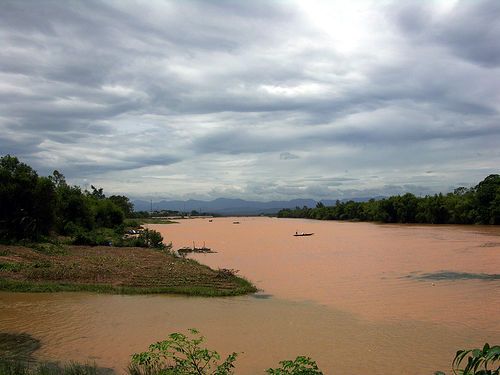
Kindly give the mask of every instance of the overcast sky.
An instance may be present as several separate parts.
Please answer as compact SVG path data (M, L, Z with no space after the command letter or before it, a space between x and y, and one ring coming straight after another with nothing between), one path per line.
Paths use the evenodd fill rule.
M0 0L0 154L14 154L46 176L58 168L71 183L87 187L91 184L103 187L106 192L153 199L234 197L259 200L306 198L326 199L395 194L408 191L419 194L449 191L452 187L474 185L488 174L500 172L500 1L310 1L206 1L40 1Z

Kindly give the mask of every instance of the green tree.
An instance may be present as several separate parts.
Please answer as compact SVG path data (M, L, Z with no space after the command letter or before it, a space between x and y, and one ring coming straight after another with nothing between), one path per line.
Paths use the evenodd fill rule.
M89 197L84 194L78 186L70 186L65 183L56 188L57 196L56 208L57 218L57 227L59 232L65 234L73 234L80 229L91 230L94 226L95 221L94 214Z
M131 217L133 212L133 205L130 201L128 197L120 195L113 195L108 198L108 199L121 209L126 217Z
M108 199L100 199L92 201L94 212L94 219L97 227L113 228L123 223L124 218L124 214L121 208L114 203Z
M102 200L106 198L105 194L103 192L103 188L96 188L95 186L91 185L92 192L86 192L92 197L99 200Z
M497 195L500 191L500 175L496 174L493 174L488 176L476 186L475 191L476 202L479 216L481 223L486 224L493 224L494 219L492 216L493 212L492 211L496 208L491 204L496 200Z
M48 234L53 225L54 217L53 205L55 197L54 186L51 180L46 178L39 178L36 172L26 164L22 163L15 157L7 155L0 159L0 238L17 240L25 238L28 239L35 239L42 235Z

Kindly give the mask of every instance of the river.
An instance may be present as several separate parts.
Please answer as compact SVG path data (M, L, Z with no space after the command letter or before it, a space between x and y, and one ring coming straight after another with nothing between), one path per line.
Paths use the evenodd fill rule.
M181 220L179 224L149 225L178 247L206 244L218 253L192 255L199 261L215 268L233 268L256 284L261 291L257 295L225 298L203 298L172 296L118 296L83 293L35 294L0 293L0 332L26 332L41 340L42 347L34 354L41 359L94 361L101 366L113 368L119 373L123 371L131 353L145 350L148 344L165 337L171 332L197 328L207 337L207 345L226 355L233 351L239 352L236 374L257 374L285 359L305 354L315 359L326 374L431 374L436 370L448 371L456 349L500 343L500 275L500 227L475 226L391 225L253 217ZM308 237L293 237L295 231L315 233Z

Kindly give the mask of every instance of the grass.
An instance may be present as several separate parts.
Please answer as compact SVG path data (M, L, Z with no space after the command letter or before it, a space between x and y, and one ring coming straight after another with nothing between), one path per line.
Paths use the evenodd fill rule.
M138 218L136 219L125 219L124 223L126 227L139 228L141 225L146 224L178 224L178 222L172 220L160 218Z
M16 361L10 361L0 360L0 375L96 375L113 374L113 371L106 369L102 369L98 368L94 365L84 365L76 363L70 363L62 365L55 363L43 362L45 363L31 363Z
M6 361L10 361L14 362L19 361L33 361L33 353L41 347L40 341L26 333L18 333L0 332L0 359Z
M105 284L86 284L64 283L42 282L18 281L14 280L0 279L0 290L15 292L30 292L35 293L58 292L91 292L107 294L124 294L128 295L147 294L175 294L195 296L215 297L232 296L241 295L256 292L256 288L249 282L241 278L240 286L230 289L219 289L215 287L203 286L182 286L160 287L145 287L117 286Z
M34 243L29 246L29 247L41 253L49 255L63 255L67 254L65 246L59 243Z
M0 264L0 271L17 272L18 272L21 270L22 266L21 264L8 262L3 262L1 263Z
M36 363L35 359L33 355L35 351L41 348L41 344L39 340L26 333L12 333L0 332L0 375L96 375L113 374L113 371L109 369L99 368L94 365L83 365L75 363L70 363L62 365L55 362L46 362Z
M66 246L64 253L49 254L21 246L9 246L4 248L9 254L0 261L0 290L19 292L50 292L81 291L120 294L177 294L212 297L241 295L255 292L256 288L248 280L220 270L214 270L193 260L180 258L162 251L144 248L131 248L76 246Z
M173 220L156 218L150 218L148 219L141 219L141 224L178 224L178 222Z

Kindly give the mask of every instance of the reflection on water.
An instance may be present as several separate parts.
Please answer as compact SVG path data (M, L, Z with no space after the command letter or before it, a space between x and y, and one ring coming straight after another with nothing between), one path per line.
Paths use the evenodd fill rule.
M16 333L0 332L0 358L11 361L20 361L29 362L34 360L33 353L41 347L39 340L26 333Z
M500 274L488 274L480 273L482 274L462 272L457 272L441 271L443 272L426 273L419 275L409 275L409 277L413 277L420 280L475 280L496 281L500 281Z
M235 268L264 290L257 295L232 298L202 298L171 296L118 296L81 293L35 294L0 293L0 332L26 332L41 341L42 346L35 354L38 358L95 361L98 365L123 370L131 353L145 350L148 344L166 337L168 333L194 327L206 334L208 345L224 354L234 351L243 352L237 360L238 374L257 374L283 360L301 354L313 356L326 374L368 373L375 374L429 374L438 369L447 370L457 348L500 342L500 328L497 317L500 306L500 282L470 279L417 280L404 276L449 272L492 275L498 273L500 247L481 245L498 243L499 228L473 227L398 226L257 218L239 218L240 225L232 225L232 219L216 219L211 223L206 220L188 220L176 225L155 226L176 248L204 242L219 253L194 256L213 267ZM296 230L316 233L310 237L292 237Z

